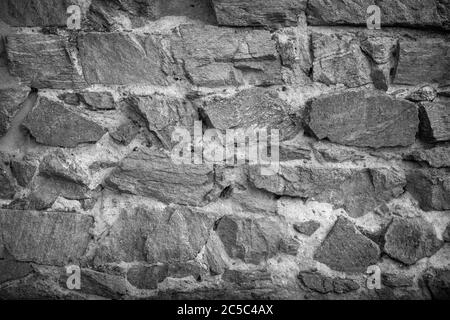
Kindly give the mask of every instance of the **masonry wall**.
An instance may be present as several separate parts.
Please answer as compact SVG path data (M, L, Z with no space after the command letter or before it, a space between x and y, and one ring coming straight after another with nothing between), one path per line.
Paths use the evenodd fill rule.
M448 0L345 1L341 0L91 0L0 0L0 299L23 298L72 299L102 298L123 299L143 298L356 299L448 299L450 295L450 4ZM171 139L176 127L183 126L192 132L197 121L206 129L280 129L280 169L264 175L259 164L214 165L206 161L176 164L169 155L176 143ZM73 4L81 6L81 30L68 30L66 9ZM367 8L376 2L381 9L381 30L367 29ZM81 291L67 288L67 265L81 266ZM367 286L368 270L381 275L381 288Z

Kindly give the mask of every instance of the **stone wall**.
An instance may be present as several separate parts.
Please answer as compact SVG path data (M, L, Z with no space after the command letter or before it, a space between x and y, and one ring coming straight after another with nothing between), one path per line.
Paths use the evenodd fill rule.
M450 2L446 0L404 0L386 1L352 0L0 0L0 298L86 299L91 298L131 299L135 298L360 299L446 299L450 297ZM272 175L262 175L259 165L213 165L202 162L175 164L168 154L175 144L171 137L178 125L193 129L197 120L202 122L203 130L266 127L280 130L280 169ZM381 7L381 31L366 28L367 8L375 2ZM68 30L66 8L73 4L81 6L81 30ZM66 266L81 266L81 290L68 290ZM375 289L368 285L368 270L381 270L381 286Z

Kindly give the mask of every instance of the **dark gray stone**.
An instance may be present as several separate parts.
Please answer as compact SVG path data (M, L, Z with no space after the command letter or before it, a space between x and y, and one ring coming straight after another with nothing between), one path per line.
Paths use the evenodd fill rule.
M148 290L156 289L159 283L163 281L168 275L168 265L157 265L149 266L141 265L137 265L130 268L127 273L127 280L135 287L139 289L150 289Z
M321 245L316 251L314 255L314 259L329 266L332 269L337 271L354 273L359 272L365 272L368 267L377 263L380 255L379 246L364 236L358 231L353 223L347 219L341 216L337 221Z
M395 288L410 287L414 285L414 277L402 274L386 273L382 273L382 284L391 288Z
M129 145L138 134L140 129L139 128L139 127L129 120L128 122L122 124L110 133L110 136L117 142L124 145Z
M17 189L16 183L13 176L11 172L11 168L9 166L9 158L4 155L0 153L0 199L12 199L16 193Z
M324 276L317 272L301 272L298 276L304 286L313 291L323 294L332 293L341 294L345 294L357 290L361 287L357 283L350 279L336 278L332 278Z
M79 92L80 101L84 103L90 110L112 110L116 108L116 105L113 96L110 92Z
M0 84L0 137L4 136L10 128L11 123L14 118L21 109L21 105L26 99L30 91L29 87L23 86L15 86L8 88L1 88Z
M450 269L429 268L423 277L427 286L431 293L432 298L436 300L450 300Z
M429 142L433 142L450 141L450 102L445 101L441 102L424 102L420 103L419 113L420 119L420 128L419 132L422 139Z
M51 146L73 148L82 143L91 143L96 142L106 133L103 127L84 116L74 110L68 108L60 103L51 100L45 97L40 97L33 109L28 115L23 124L30 132L37 142Z
M17 182L20 186L25 187L30 183L36 172L38 167L34 161L26 160L12 160L11 163L11 169L13 174L16 179Z
M430 149L420 149L414 150L406 154L404 157L407 160L411 160L419 162L423 162L434 168L443 168L450 167L450 146L437 146Z
M443 240L446 242L450 242L450 223L445 230L443 234Z
M432 256L435 253L441 248L442 244L437 238L433 225L421 218L414 218L410 219L402 218L395 218L389 227L385 235L384 251L391 257L407 265L411 265L423 258Z
M318 222L313 220L309 220L309 221L294 224L294 230L300 233L309 236L313 235L320 227L322 225Z

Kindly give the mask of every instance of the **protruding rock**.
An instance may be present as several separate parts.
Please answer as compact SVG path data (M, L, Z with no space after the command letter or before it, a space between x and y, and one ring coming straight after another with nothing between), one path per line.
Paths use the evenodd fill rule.
M70 262L74 263L79 262L85 253L90 240L90 230L93 226L93 219L86 215L71 213L64 213L58 212L52 213L48 213L28 211L22 211L0 210L0 232L5 246L13 257L19 261L34 262L39 264L60 265L65 265Z
M409 101L395 99L388 95L375 91L367 91L358 90L322 96L312 101L307 111L307 123L311 131L320 139L328 138L331 142L352 146L379 148L383 147L406 146L414 144L419 122L417 107Z
M450 141L450 102L422 102L419 109L420 123L420 130L419 132L422 139L429 142L433 142Z
M73 148L82 143L89 143L96 142L106 133L103 127L84 116L55 101L53 101L45 97L40 97L33 109L28 115L23 125L29 130L32 136L36 138L37 142L51 146L55 146Z
M135 287L139 289L156 289L158 284L164 280L168 275L168 265L154 265L150 266L140 265L135 266L131 267L127 274L127 280Z
M391 257L402 262L403 264L411 265L423 258L431 256L439 250L442 244L437 238L433 225L421 218L414 218L410 219L404 218L395 218L389 227L385 235L385 240L384 251Z
M294 224L294 230L302 234L309 236L313 235L320 227L321 225L319 222L312 220L304 222Z
M344 217L339 217L335 224L321 245L314 254L314 259L325 264L334 270L344 272L365 272L368 266L376 264L380 255L379 247L373 242L364 236L358 231L353 223Z
M266 27L295 26L297 23L298 15L306 9L307 0L258 0L254 1L248 0L213 0L213 4L219 25L242 27L258 27L262 26Z
M415 102L433 101L436 99L437 95L437 91L434 87L427 85L422 85L413 90L406 98L408 100Z
M404 157L407 160L411 160L419 162L424 162L432 167L437 168L441 168L450 167L450 146L437 146L430 149L420 149L414 150L406 154Z

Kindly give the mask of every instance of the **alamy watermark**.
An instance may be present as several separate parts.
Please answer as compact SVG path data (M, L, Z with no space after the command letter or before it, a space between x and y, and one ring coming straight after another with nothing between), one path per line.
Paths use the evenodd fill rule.
M381 28L381 10L379 6L375 5L372 5L367 8L367 14L369 15L366 21L367 23L367 28L370 30L380 30Z

